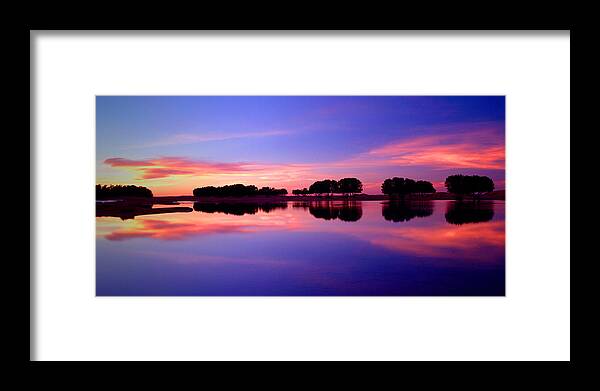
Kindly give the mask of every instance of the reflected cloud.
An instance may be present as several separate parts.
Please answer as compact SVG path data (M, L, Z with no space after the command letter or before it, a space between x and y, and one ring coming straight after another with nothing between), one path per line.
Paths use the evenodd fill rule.
M371 243L383 246L394 251L413 254L419 257L442 258L458 260L473 260L486 259L494 253L502 254L504 250L505 234L503 221L496 221L478 225L471 225L455 226L446 224L434 226L404 228L381 233L371 239Z
M205 235L235 233L249 233L273 230L294 229L298 225L293 217L282 215L268 215L260 209L255 215L249 214L241 214L202 213L202 218L196 213L172 214L160 215L160 220L154 216L141 216L134 220L119 221L114 218L97 218L97 229L98 235L112 241L119 241L140 238L147 238L163 240L183 240Z
M167 221L144 219L146 220L140 220L135 225L113 231L106 235L105 238L112 241L121 241L129 239L142 238L149 238L165 240L180 240L194 235L207 234L240 232L244 230L244 227L224 224L212 223L199 225L191 223L179 223Z

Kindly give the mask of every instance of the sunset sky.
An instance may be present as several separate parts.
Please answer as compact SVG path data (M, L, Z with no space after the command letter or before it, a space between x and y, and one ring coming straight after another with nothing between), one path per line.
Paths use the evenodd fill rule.
M240 183L291 189L307 187L316 180L356 177L363 182L365 194L381 194L380 185L384 179L395 176L431 181L439 192L444 190L443 182L446 176L458 173L488 175L494 180L497 189L505 189L505 100L503 96L281 96L132 97L98 96L96 100L97 184L132 184L146 186L156 195L191 195L194 187Z

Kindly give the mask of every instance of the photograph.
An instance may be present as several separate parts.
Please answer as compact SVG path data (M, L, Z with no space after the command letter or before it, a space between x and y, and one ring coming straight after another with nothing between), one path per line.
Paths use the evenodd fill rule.
M382 95L283 95L143 96L95 95L96 154L95 204L95 296L505 296L505 95L424 95L404 96Z

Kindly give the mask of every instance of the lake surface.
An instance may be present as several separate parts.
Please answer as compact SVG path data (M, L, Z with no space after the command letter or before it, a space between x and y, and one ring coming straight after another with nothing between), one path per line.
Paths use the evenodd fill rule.
M180 203L194 208L194 212L146 215L124 220L114 217L97 217L96 262L96 295L101 296L297 296L441 296L469 295L484 296L505 294L505 201L456 202L452 201L390 202L386 201L327 201L306 203L289 201L275 204L208 204Z

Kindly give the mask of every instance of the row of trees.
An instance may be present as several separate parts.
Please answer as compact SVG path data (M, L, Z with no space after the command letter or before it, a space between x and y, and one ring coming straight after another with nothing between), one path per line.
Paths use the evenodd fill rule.
M96 184L96 199L101 200L114 199L124 197L145 197L143 198L153 197L153 194L151 190L147 188L142 186L128 185L104 185Z
M343 178L337 181L330 179L314 182L309 188L297 189L293 190L291 194L298 195L305 195L312 194L321 195L325 194L330 195L337 194L350 195L362 193L363 186L361 181L356 178Z
M386 179L381 186L381 190L383 194L403 196L409 194L424 194L435 193L436 191L431 182L420 180L416 181L412 179L395 177Z
M232 185L227 185L218 187L212 186L201 187L193 190L193 195L197 197L209 197L214 196L218 197L239 196L273 195L285 195L288 193L286 189L278 189L271 187L263 187L259 189L257 186L253 185L234 184Z
M446 178L445 183L448 192L459 196L470 195L475 198L494 190L494 183L492 179L486 176L472 175L451 175ZM233 184L218 187L212 186L201 187L193 190L193 195L197 197L224 196L251 196L260 195L267 196L288 194L287 190L283 188L264 187L260 188L254 185ZM308 188L292 190L293 195L306 195L310 194L323 195L330 195L337 194L350 195L362 193L363 187L362 183L359 179L351 177L338 180L327 179L315 182ZM410 194L417 194L421 195L435 193L436 191L431 182L399 177L385 179L381 186L382 193L392 196L404 196ZM132 185L96 185L96 199L112 199L120 197L153 197L152 191L145 187Z
M445 186L449 192L460 197L467 195L477 198L484 194L494 190L494 183L492 179L486 176L472 175L464 175L461 174L448 176L445 181ZM384 194L396 196L404 196L410 194L426 194L435 193L436 191L431 182L420 180L415 180L408 178L403 178L395 177L386 179L383 183L381 189Z
M486 176L472 175L451 175L446 178L445 183L448 192L459 196L470 195L477 198L486 193L494 190L494 183L492 179ZM335 194L352 195L362 193L363 187L362 183L359 179L351 177L338 180L327 179L314 182L309 188L297 189L292 190L292 195L331 195ZM392 196L403 196L413 194L422 195L435 193L436 191L431 182L423 180L416 180L400 177L393 177L385 180L381 186L382 193ZM210 186L194 189L194 196L232 196L255 195L286 195L288 190L265 187L260 189L252 185L247 186L240 184L217 187Z

